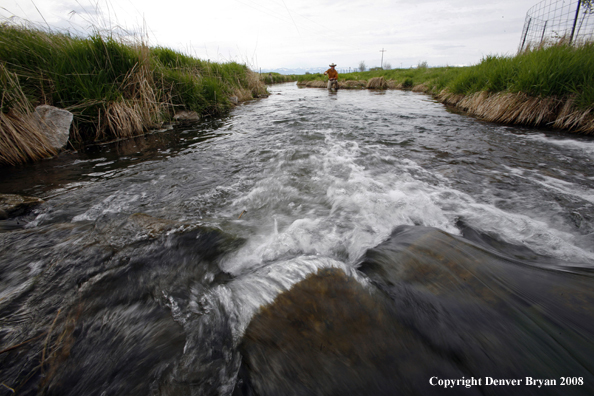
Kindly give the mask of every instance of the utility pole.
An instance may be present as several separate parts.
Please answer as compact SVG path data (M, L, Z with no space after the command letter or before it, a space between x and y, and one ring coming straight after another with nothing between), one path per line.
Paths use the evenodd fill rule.
M382 47L382 50L379 51L382 53L381 59L380 68L383 69L383 53L387 51L388 50L384 50Z

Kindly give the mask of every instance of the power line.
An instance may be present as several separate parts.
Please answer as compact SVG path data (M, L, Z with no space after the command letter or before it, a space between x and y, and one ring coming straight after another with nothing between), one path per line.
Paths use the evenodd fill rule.
M284 5L287 10L288 13L292 20L294 25L297 30L299 35L301 36L301 34L297 26L289 9L286 5L284 1L285 0L282 0L283 5Z
M311 22L320 26L326 30L326 31L330 29L326 26L318 22L304 16L298 13L293 11L293 14L295 14L300 17ZM283 2L284 4L284 1Z
M302 15L298 13L290 11L283 0L281 0L282 3L272 0L269 1L279 7L284 7L288 12L290 19L285 18L287 14L281 13L279 9L273 10L268 9L267 6L258 3L252 0L234 0L239 3L258 11L266 14L274 18L287 23L293 23L298 31L299 35L301 35L299 27L308 31L313 31L317 34L322 31L318 28L316 28L295 20L293 17L294 14L303 19L318 25L324 29L324 31L330 30L325 26Z
M256 10L266 14L272 17L280 20L284 22L290 22L289 20L277 14L278 15L275 15L260 8L255 6L251 5L239 0L234 0L237 1L239 3Z

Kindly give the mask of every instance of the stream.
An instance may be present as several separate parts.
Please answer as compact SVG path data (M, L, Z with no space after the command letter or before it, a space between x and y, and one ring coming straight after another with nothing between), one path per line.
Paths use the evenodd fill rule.
M94 146L33 164L0 168L0 192L38 197L45 201L27 214L0 221L0 395L430 395L434 394L521 395L594 394L594 138L559 132L487 123L446 108L426 95L407 91L338 90L300 88L291 83L269 86L270 97L237 106L228 117L177 126L129 140Z

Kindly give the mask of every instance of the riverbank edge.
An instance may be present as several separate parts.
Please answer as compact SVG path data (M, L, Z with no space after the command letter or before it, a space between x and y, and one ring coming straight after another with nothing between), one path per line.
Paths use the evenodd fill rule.
M267 73L260 73L260 78L263 83L267 85L281 84L289 82L294 82L298 80L298 75L284 75L279 73L273 72L269 72Z
M565 98L549 97L542 98L532 97L523 93L489 92L481 91L470 94L453 94L447 88L437 91L425 84L419 84L411 87L393 80L386 80L382 77L375 77L368 80L347 80L339 81L339 89L365 89L380 90L393 89L413 91L430 95L439 102L461 110L484 121L515 125L538 127L544 126L579 134L594 135L594 116L592 108L581 110L574 105L574 97ZM318 80L297 82L298 87L315 88L327 88L327 82Z

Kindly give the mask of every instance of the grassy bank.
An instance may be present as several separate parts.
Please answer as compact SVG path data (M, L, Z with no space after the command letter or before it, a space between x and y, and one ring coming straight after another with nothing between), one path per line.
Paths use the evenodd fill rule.
M344 74L339 75L342 88L409 89L432 94L442 102L456 106L489 121L528 125L546 125L594 135L594 43L589 43L578 47L559 45L524 52L512 57L488 56L475 66L458 68L453 67L382 70ZM298 85L324 87L322 74L299 76Z
M294 75L283 75L279 73L275 73L274 72L270 73L262 73L261 76L262 81L266 84L273 84L298 81L297 80L298 76Z
M225 113L233 106L231 98L243 101L266 94L266 89L258 74L250 71L246 66L233 62L221 64L196 59L167 48L150 48L144 42L126 43L116 37L97 35L83 38L61 33L0 24L0 81L2 92L0 117L1 163L14 164L51 155L53 150L45 150L46 141L26 122L34 107L41 104L48 104L71 111L74 117L70 140L75 146L91 142L138 135L167 121L179 110L194 111L203 116L217 116Z

